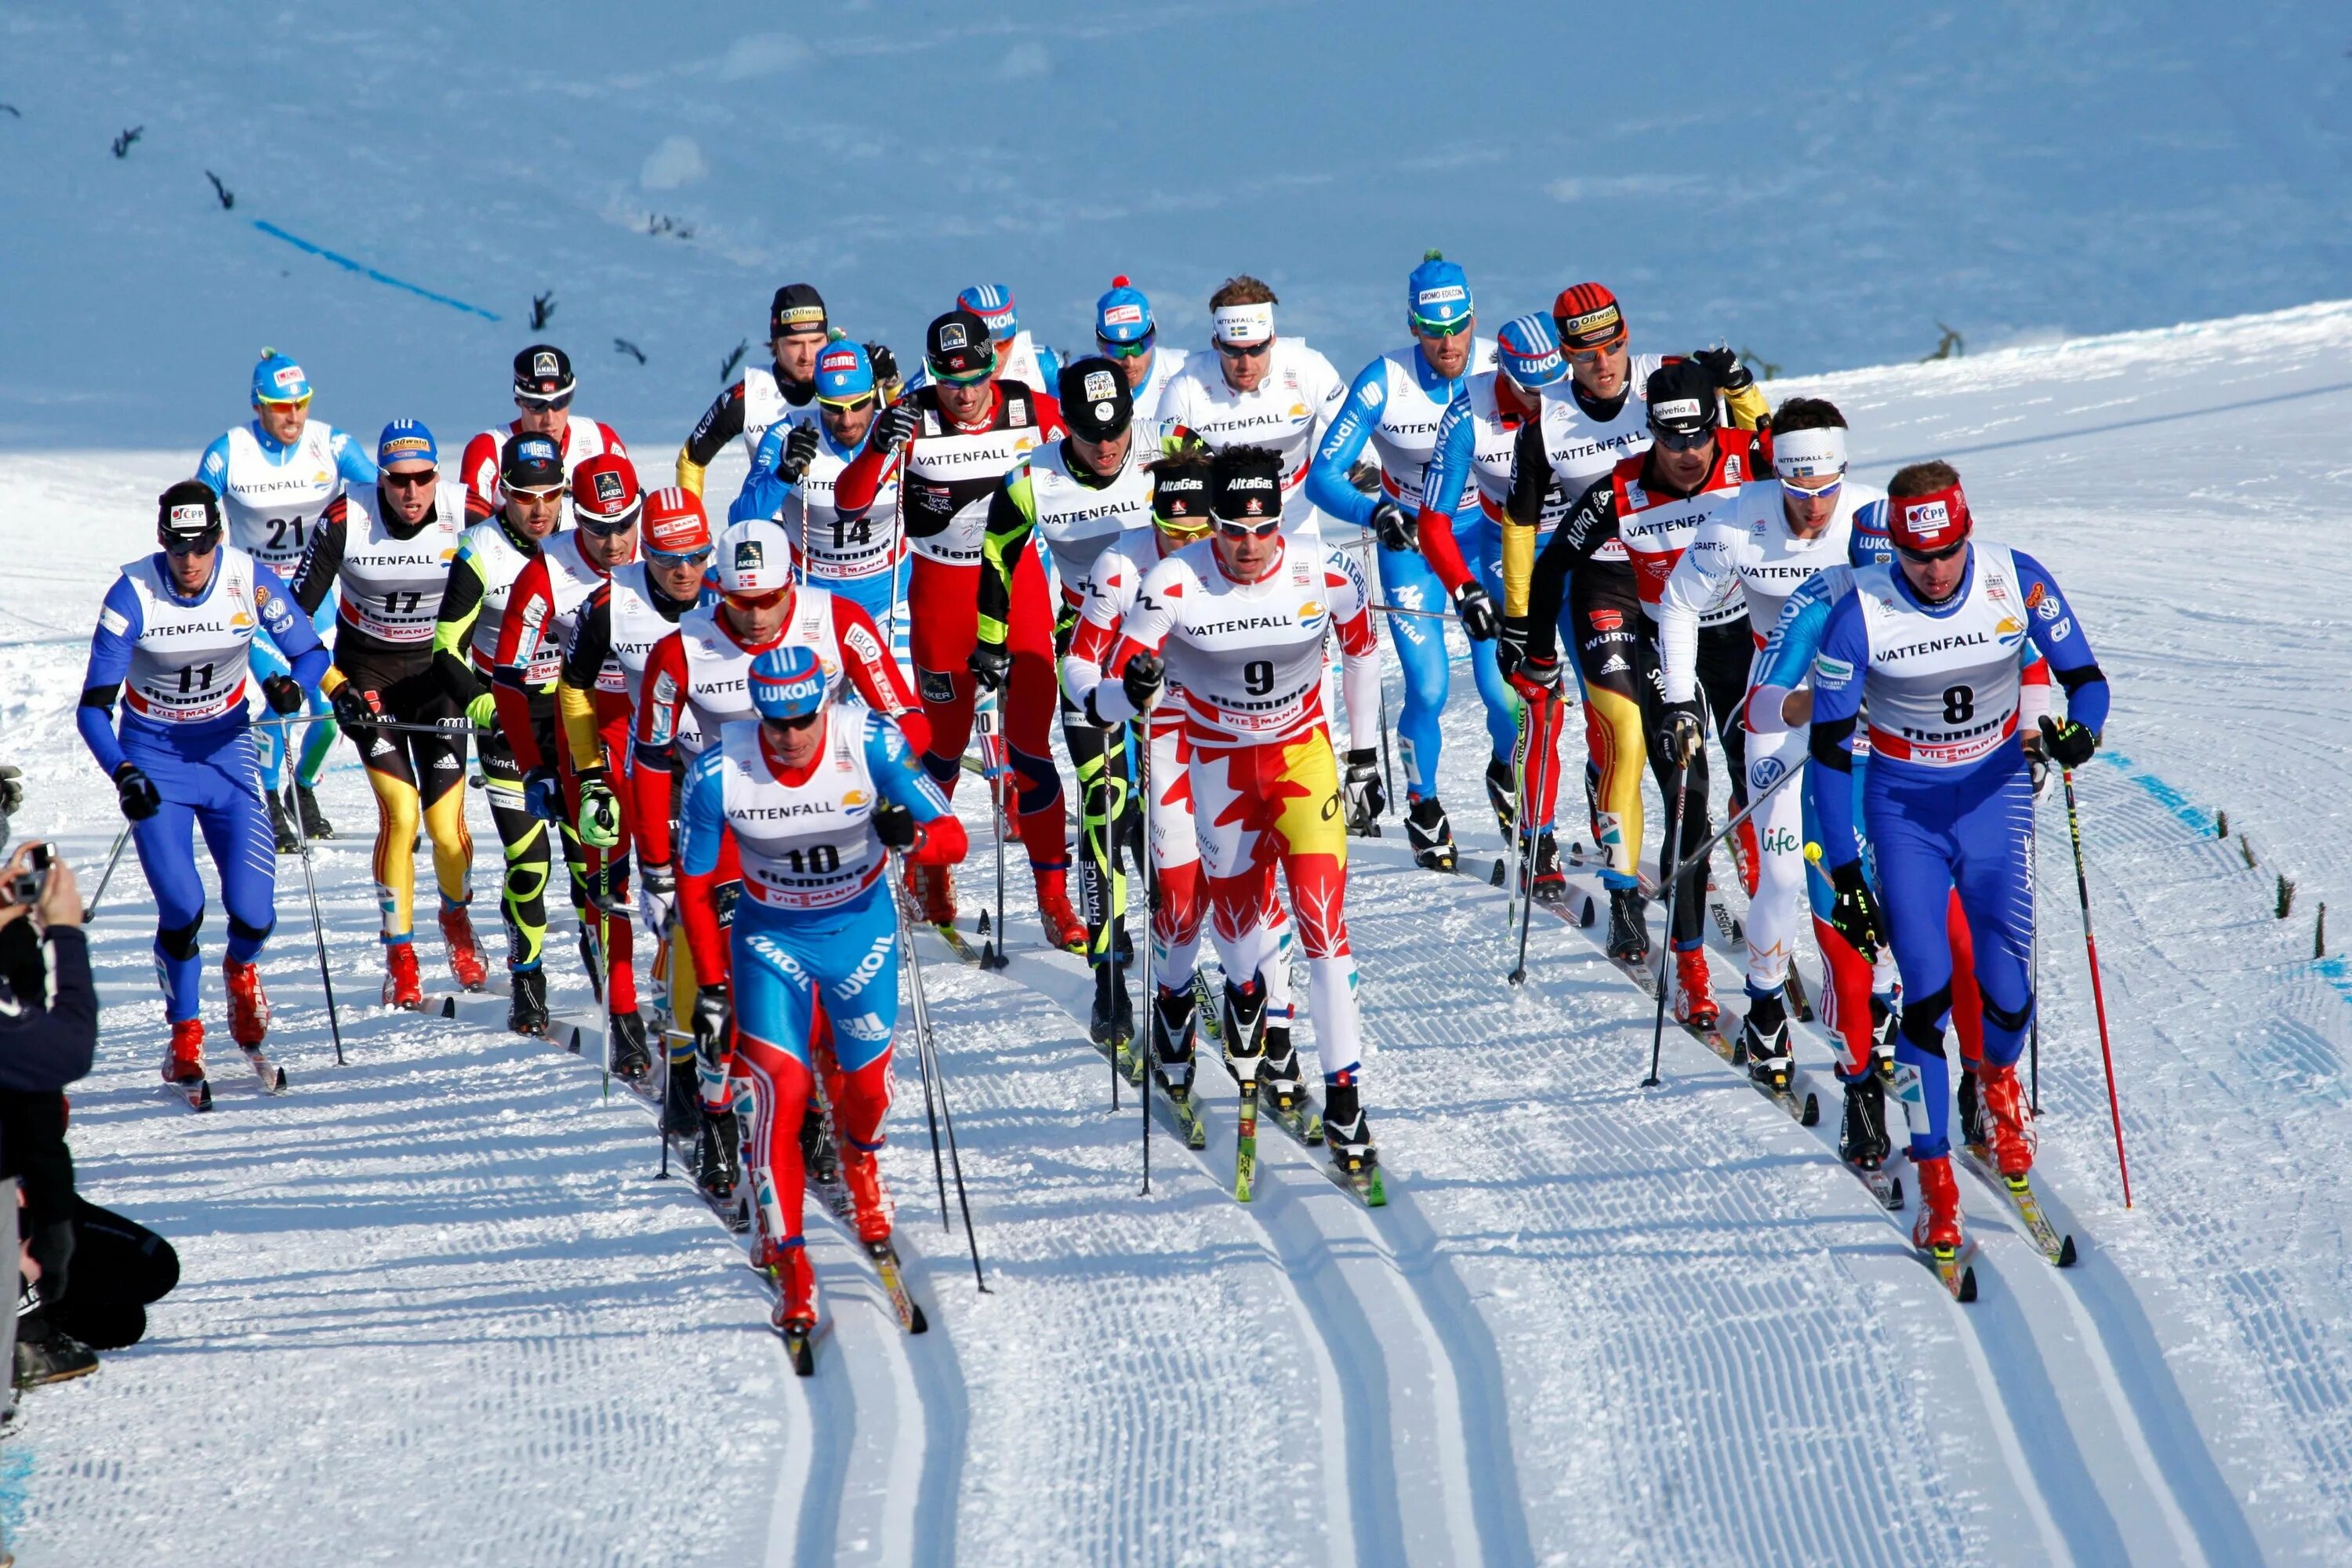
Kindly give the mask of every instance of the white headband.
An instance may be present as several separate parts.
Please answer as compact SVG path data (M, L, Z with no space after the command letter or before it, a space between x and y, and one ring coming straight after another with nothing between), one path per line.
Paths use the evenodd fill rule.
M1242 347L1266 341L1274 336L1273 309L1271 303L1259 302L1219 307L1213 311L1213 333L1214 340Z
M1813 478L1843 473L1848 466L1844 428L1832 426L1774 434L1772 448L1775 472L1782 479Z

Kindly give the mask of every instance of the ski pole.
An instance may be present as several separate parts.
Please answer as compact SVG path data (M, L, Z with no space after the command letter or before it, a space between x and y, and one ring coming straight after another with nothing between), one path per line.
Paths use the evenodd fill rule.
M294 813L301 863L303 868L331 1032L338 1065L346 1065L323 935L323 927L306 825L299 811Z
M1393 762L1391 747L1390 726L1386 700L1384 671L1380 685L1379 720L1381 740L1383 772L1388 798L1392 803L1398 799L1393 773ZM1379 580L1370 531L1360 530L1358 544L1367 586Z
M2039 977L2038 839L2029 838L2029 894L2033 913L2033 928L2029 945L2030 981L2032 999L2029 1030L2030 1114L2039 1117L2039 1025L2041 994ZM2035 830L2038 836L2038 814Z
M116 838L95 891L82 916L85 924L94 919L108 886L131 837L131 827L127 823Z
M1748 805L1736 814L1698 849L1678 860L1674 874L1676 880L1703 863L1712 853L1715 847L1723 842L1746 822L1777 792L1799 775L1809 758L1801 757L1794 765L1752 799Z
M1382 603L1374 603L1368 606L1372 612L1444 621L1456 619L1455 611L1433 611L1412 608Z
M1010 963L1003 954L1004 887L1004 821L1003 782L1010 769L997 728L1001 719L1001 693L991 691L979 711L983 776L989 786L994 864L994 900L992 929L982 945L981 966L983 970L1003 969Z
M927 1020L927 1010L917 1005L917 1051L919 1080L923 1090L926 1113L934 1157L935 1179L943 1231L952 1231L946 1203L946 1178L928 1052L924 1046L922 1028ZM901 968L908 975L908 994L920 998L919 965L915 956L906 903L893 894L898 910ZM891 851L892 872L903 881L905 871L899 854Z
M1505 866L1512 879L1512 918L1517 919L1516 891L1521 849L1519 826L1525 819L1528 795L1527 776L1529 758L1529 733L1531 705L1523 700L1517 743L1515 748L1516 802L1512 826L1506 833ZM1507 939L1510 933L1507 923Z
M459 733L488 735L498 731L471 726L419 724L378 719L357 728L391 732L421 734L446 737ZM251 728L287 728L297 724L320 722L318 716L308 713L248 720Z
M1140 725L1123 732L1138 734L1136 759L1138 808L1145 813L1146 829L1142 867L1143 962L1140 992L1145 1061L1139 1092L1142 1136L1143 1196L1150 1194L1150 1100L1153 1068L1152 1027L1157 1016L1152 925L1156 905L1155 864L1150 849L1148 823L1150 805L1149 716ZM1116 824L1112 842L1116 844Z
M1528 752L1521 770L1521 795L1519 818L1514 825L1514 835L1518 842L1520 887L1514 890L1520 905L1517 961L1507 978L1514 986L1525 983L1525 959L1532 917L1532 889L1538 845L1529 813L1540 809L1544 786L1544 765L1549 759L1548 715L1528 705L1527 729Z
M2071 767L2061 770L2084 931L2087 954L2118 1159L2118 1164L2126 1208L2130 1209L2132 1203L2117 1090L2112 1059L2108 1024L2105 1008L2100 966L2096 952L2075 793Z
M923 985L919 956L915 953L903 906L897 906L898 917L899 934L908 975L918 1043L919 1063L924 1072L928 1108L935 1083L939 1121L946 1127L949 1160L953 1170L959 1202L980 1291L991 1294L985 1279L971 1216L943 1077L939 1067ZM936 1163L939 1151L935 1130L934 1151ZM892 858L895 869L899 858L894 851ZM945 1205L943 1191L941 1200L944 1225Z
M1667 886L1664 905L1665 921L1664 939L1661 945L1652 1057L1649 1074L1643 1081L1643 1088L1658 1087L1661 1082L1659 1073L1664 1020L1668 1002L1670 961L1675 939L1675 918L1683 876L1680 869ZM1680 839L1686 807L1689 762L1686 758L1678 765L1675 811L1671 820L1670 839Z

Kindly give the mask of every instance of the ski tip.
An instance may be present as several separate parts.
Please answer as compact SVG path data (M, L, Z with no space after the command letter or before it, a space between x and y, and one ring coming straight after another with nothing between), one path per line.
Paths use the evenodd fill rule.
M1818 1125L1820 1119L1820 1109L1818 1097L1809 1090L1804 1096L1800 1121L1801 1125L1810 1128Z
M454 1019L457 1016L457 1001L454 995L443 997L437 1015L444 1019Z
M1505 885L1505 867L1498 861L1493 865L1489 879L1489 886L1499 889Z
M2054 1260L2056 1267L2063 1268L2073 1267L2078 1259L2078 1254L2074 1239L2070 1234L2063 1237L2058 1253Z
M1976 1273L1971 1263L1961 1268L1955 1292L1956 1299L1962 1303L1972 1303L1978 1300L1978 1286Z
M1898 1211L1904 1208L1906 1200L1904 1184L1900 1177L1895 1177L1890 1184L1886 1205L1890 1210Z
M567 1047L570 1053L576 1056L582 1054L582 1031L577 1026L571 1027Z
M209 1081L200 1079L194 1089L188 1094L189 1102L193 1110L199 1111L208 1111L213 1106L213 1097Z
M805 1378L813 1376L815 1369L812 1335L807 1331L787 1330L784 1335L788 1353L796 1375Z
M907 1331L910 1335L919 1335L927 1333L929 1327L927 1317L919 1304L909 1301L910 1316L906 1325Z
M270 1086L270 1092L274 1094L282 1094L287 1090L289 1084L288 1077L285 1069L281 1066L275 1070L274 1079Z

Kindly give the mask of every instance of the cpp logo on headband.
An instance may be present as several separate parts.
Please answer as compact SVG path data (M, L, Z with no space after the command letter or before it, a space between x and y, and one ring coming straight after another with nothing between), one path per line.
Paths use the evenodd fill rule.
M1952 524L1948 503L1937 500L1906 507L1905 517L1906 528L1914 534L1925 540L1932 541Z
M201 530L211 526L211 509L201 503L174 504L170 510L169 524L175 529Z

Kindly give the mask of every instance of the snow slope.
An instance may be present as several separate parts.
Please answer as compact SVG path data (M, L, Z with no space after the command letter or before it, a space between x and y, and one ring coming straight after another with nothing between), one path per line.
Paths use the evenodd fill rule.
M1538 922L1523 992L1506 986L1501 894L1406 868L1399 840L1358 844L1350 904L1391 1208L1368 1215L1269 1127L1259 1201L1230 1202L1231 1100L1211 1084L1212 1145L1191 1156L1161 1131L1142 1196L1136 1110L1082 1038L1083 981L1014 895L1012 969L988 977L921 943L991 1292L977 1291L960 1236L938 1229L918 1086L904 1082L887 1162L930 1335L900 1336L829 1220L811 1219L835 1326L809 1384L784 1370L754 1281L678 1181L656 1182L649 1115L559 1048L377 1011L364 847L351 835L321 851L320 879L352 1066L334 1068L291 864L266 970L295 1090L271 1102L230 1081L203 1121L149 1087L162 1029L144 961L152 907L131 874L95 926L109 1010L100 1070L76 1101L84 1184L180 1242L188 1282L155 1312L152 1338L84 1382L33 1395L0 1490L26 1561L888 1562L1381 1563L2319 1563L2352 1554L2352 1372L2345 1337L2347 1006L2342 961L2311 962L2310 903L2344 895L2343 720L2314 676L2347 668L2352 632L2302 587L2308 545L2339 543L2351 476L2330 440L2352 411L2352 305L1806 383L1847 408L1867 471L1931 452L1958 462L1987 533L2028 546L2062 574L2118 691L2110 749L2078 778L2138 1205L2117 1193L2060 806L2042 807L2043 1169L2084 1250L2063 1277L2029 1250L1981 1185L1963 1192L1982 1245L1982 1300L1951 1304L1833 1154L1834 1120L1799 1129L1695 1043L1669 1036L1664 1090L1638 1089L1650 1014L1581 931ZM116 817L70 729L82 621L184 453L0 457L0 531L23 566L5 596L12 676L0 731L35 791L19 830L58 833L84 865L101 858ZM1444 776L1464 840L1483 852L1475 715L1456 706ZM365 821L364 786L342 766L324 794L347 829ZM2210 836L2216 806L2252 838L2260 870ZM2273 866L2300 882L2295 919L2272 920Z

